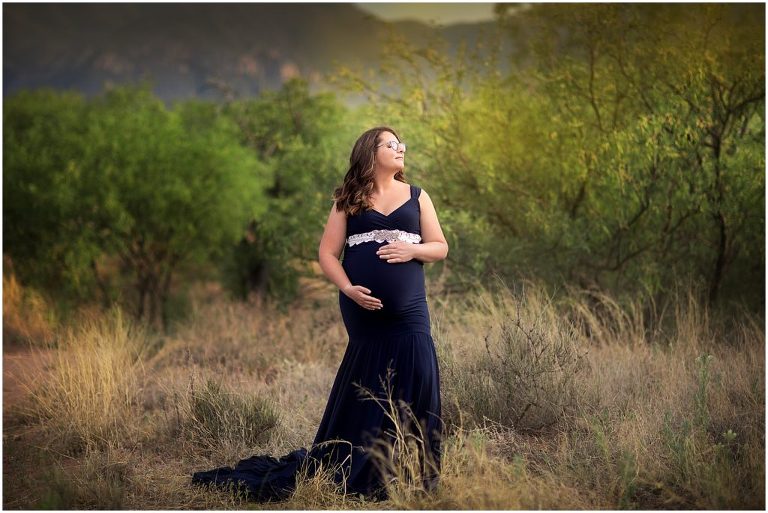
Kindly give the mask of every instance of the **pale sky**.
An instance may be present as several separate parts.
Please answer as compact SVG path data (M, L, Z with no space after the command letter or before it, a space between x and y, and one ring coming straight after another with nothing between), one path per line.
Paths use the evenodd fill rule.
M493 3L403 3L394 2L390 3L355 3L358 7L386 21L409 19L425 22L433 21L439 24L446 24L466 22L489 21L493 19Z

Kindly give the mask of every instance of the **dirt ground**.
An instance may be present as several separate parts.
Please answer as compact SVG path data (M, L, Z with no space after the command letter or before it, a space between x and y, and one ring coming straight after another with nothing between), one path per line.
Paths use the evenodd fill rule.
M31 349L24 347L3 348L3 410L4 418L8 409L23 402L26 392L22 384L24 376L34 375L45 371L46 367L52 360L54 350L46 349Z
M40 502L35 489L35 477L27 474L19 476L18 469L33 468L40 462L41 451L33 443L34 436L28 432L30 427L18 421L14 409L24 405L28 393L22 383L25 376L32 376L45 371L53 356L53 350L45 349L32 349L25 347L3 347L3 509L25 508Z

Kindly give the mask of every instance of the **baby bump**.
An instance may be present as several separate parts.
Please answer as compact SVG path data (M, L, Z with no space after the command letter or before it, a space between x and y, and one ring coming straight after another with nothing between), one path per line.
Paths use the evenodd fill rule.
M398 312L412 308L418 303L426 300L424 282L423 263L414 259L407 262L389 263L375 252L385 243L365 243L346 253L342 265L350 280L353 285L361 285L371 290L370 295L381 300L384 310L391 312Z

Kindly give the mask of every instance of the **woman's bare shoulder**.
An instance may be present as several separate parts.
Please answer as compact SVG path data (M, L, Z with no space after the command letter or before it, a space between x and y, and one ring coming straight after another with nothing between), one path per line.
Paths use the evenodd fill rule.
M424 188L417 186L418 188L418 198L421 203L422 200L431 201L430 197L426 190Z

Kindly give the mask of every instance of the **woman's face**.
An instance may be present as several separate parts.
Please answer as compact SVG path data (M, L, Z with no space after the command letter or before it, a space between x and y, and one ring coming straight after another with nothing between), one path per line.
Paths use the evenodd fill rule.
M375 157L377 164L380 166L398 171L404 168L404 150L400 144L396 150L388 145L389 141L394 141L399 142L398 138L390 132L384 131L379 134Z

